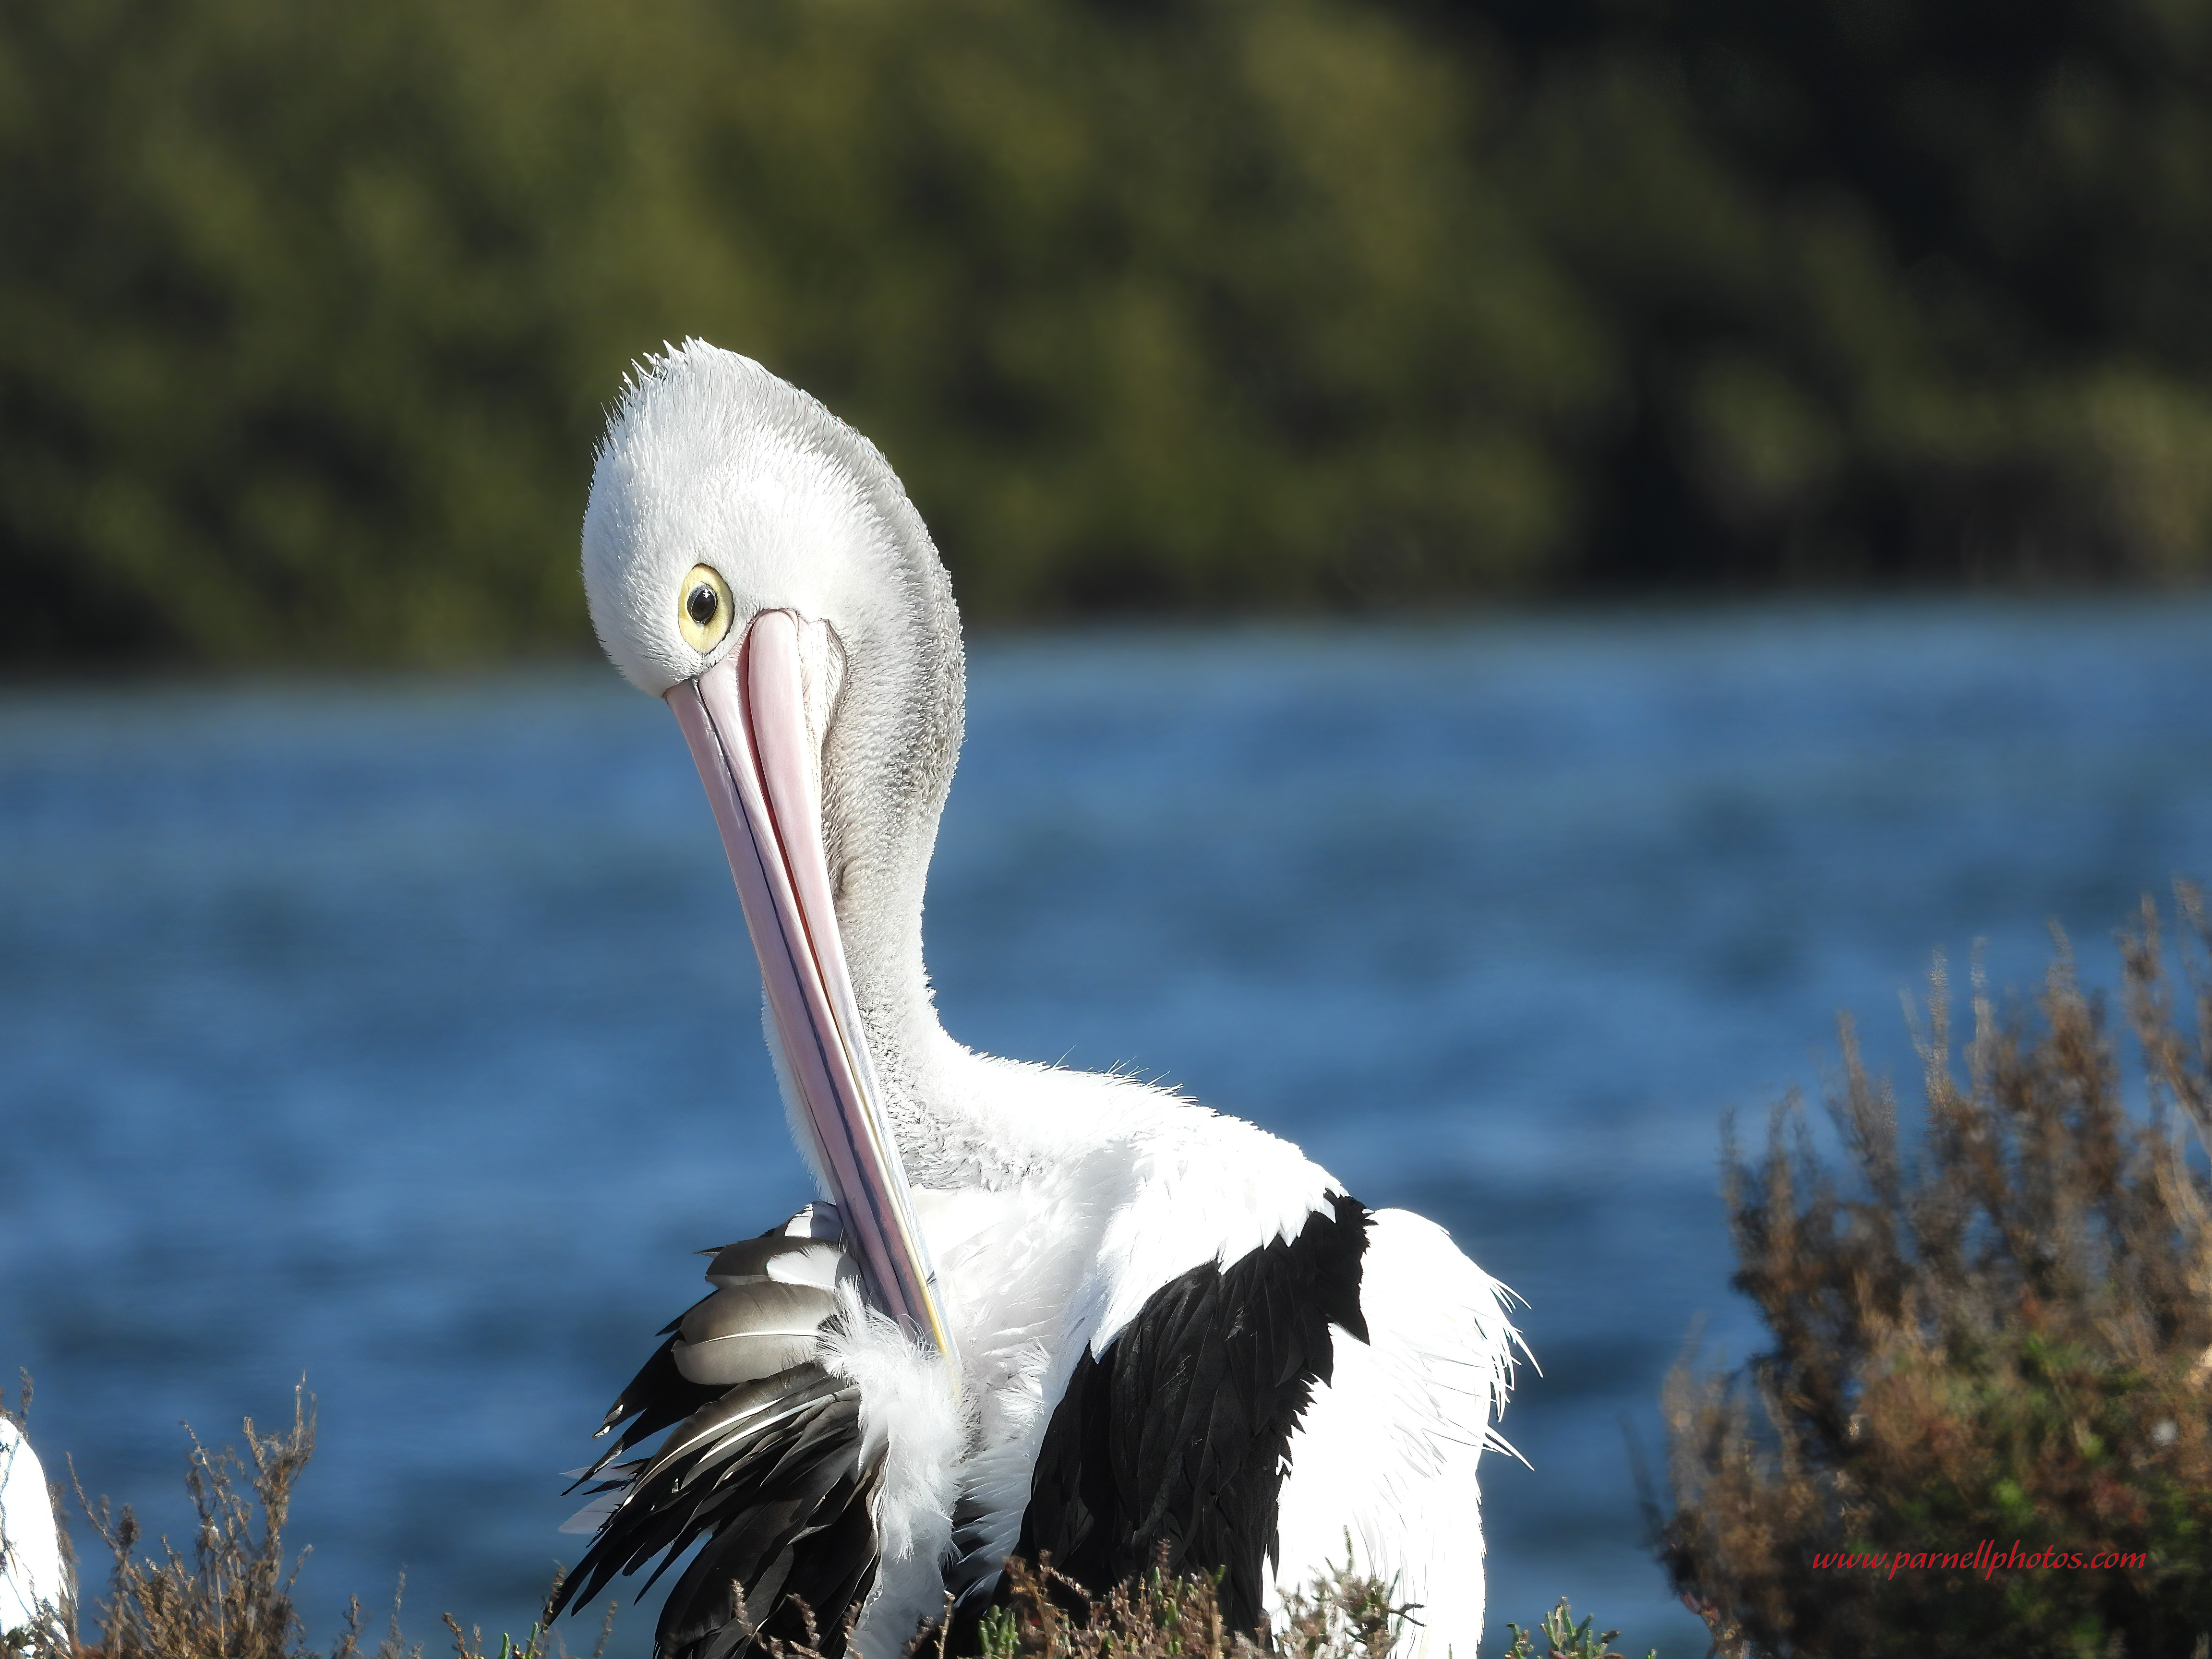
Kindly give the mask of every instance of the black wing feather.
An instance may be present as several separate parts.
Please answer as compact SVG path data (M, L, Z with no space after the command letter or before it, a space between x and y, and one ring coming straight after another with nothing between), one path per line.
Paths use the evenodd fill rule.
M637 1419L597 1459L581 1479L589 1479L622 1453L720 1397L726 1390L714 1385L693 1383L681 1376L672 1355L678 1339L669 1335L610 1407L598 1433L604 1434L632 1415ZM673 1322L660 1334L665 1337L677 1328Z
M1279 1553L1278 1515L1289 1438L1319 1382L1333 1377L1332 1326L1366 1340L1358 1291L1370 1215L1357 1201L1339 1194L1291 1239L1279 1239L1225 1267L1207 1262L1161 1287L1103 1352L1080 1357L1044 1437L1016 1553L1032 1561L1048 1552L1056 1568L1098 1593L1152 1567L1163 1544L1172 1568L1221 1572L1222 1609L1234 1628L1256 1630L1262 1617L1269 1560Z
M750 1648L755 1632L795 1642L805 1634L797 1600L815 1614L822 1653L832 1659L842 1650L844 1619L872 1587L877 1553L871 1510L881 1462L862 1457L859 1390L810 1363L732 1389L684 1421L641 1472L557 1595L552 1612L591 1601L615 1577L634 1574L659 1557L640 1590L641 1595L702 1536L709 1541L677 1580L665 1601L656 1633L656 1651L666 1659L732 1659ZM743 1589L750 1631L733 1619L732 1586Z

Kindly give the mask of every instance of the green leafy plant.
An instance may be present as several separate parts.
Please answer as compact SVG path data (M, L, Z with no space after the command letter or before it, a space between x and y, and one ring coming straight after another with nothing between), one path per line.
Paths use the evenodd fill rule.
M1507 1624L1513 1638L1504 1659L1623 1659L1609 1645L1621 1632L1616 1629L1592 1635L1595 1615L1586 1616L1578 1626L1573 1623L1568 1601L1564 1598L1541 1619L1536 1632L1546 1645L1540 1650L1531 1632L1515 1623ZM1656 1659L1656 1649L1646 1658Z

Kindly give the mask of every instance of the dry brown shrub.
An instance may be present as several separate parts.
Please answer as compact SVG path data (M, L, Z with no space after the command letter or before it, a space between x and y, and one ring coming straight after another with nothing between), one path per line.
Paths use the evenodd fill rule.
M187 1429L192 1443L185 1478L197 1519L189 1559L164 1537L159 1560L137 1554L142 1528L129 1505L114 1514L105 1498L95 1506L77 1493L90 1524L113 1558L107 1595L100 1609L101 1650L106 1659L318 1659L301 1640L301 1626L290 1594L308 1552L288 1559L283 1537L294 1487L313 1454L315 1425L303 1392L295 1391L294 1422L287 1431L261 1435L250 1418L243 1422L247 1458L228 1447L213 1454ZM347 1625L331 1647L327 1659L419 1659L420 1650L401 1643L396 1595L390 1632L373 1650L363 1646L364 1619L358 1599L350 1601Z
M1165 1546L1154 1569L1097 1597L1042 1560L1036 1568L1018 1559L1006 1564L1006 1602L983 1620L980 1633L980 1659L1261 1659L1271 1651L1283 1659L1382 1659L1418 1609L1395 1604L1388 1586L1346 1567L1331 1569L1286 1598L1280 1632L1249 1633L1229 1627L1221 1611L1215 1579L1203 1574L1176 1573L1167 1567ZM945 1659L940 1637L936 1659Z
M1264 1651L1249 1633L1231 1628L1221 1612L1213 1580L1203 1576L1175 1574L1165 1568L1164 1548L1160 1565L1097 1597L1043 1561L1035 1567L1019 1559L1009 1561L1006 1568L1006 1603L985 1619L981 1632L981 1659L1257 1659Z
M228 1449L211 1454L194 1436L186 1480L198 1520L190 1558L163 1539L159 1560L137 1553L143 1534L134 1512L79 1500L114 1561L100 1614L101 1649L75 1649L43 1638L11 1659L422 1659L422 1649L401 1638L397 1595L387 1633L370 1648L359 1600L350 1601L345 1626L325 1656L305 1646L291 1592L307 1552L288 1558L283 1538L294 1488L314 1452L314 1419L302 1394L289 1431L265 1436L245 1421L246 1456ZM1382 1659L1418 1609L1395 1604L1386 1586L1341 1567L1321 1575L1305 1592L1291 1595L1272 1649L1225 1626L1212 1579L1155 1570L1097 1598L1046 1563L1035 1571L1018 1560L1009 1564L1009 1604L985 1618L978 1636L982 1659ZM447 1615L455 1659L573 1659L545 1618L520 1639L502 1634L495 1644ZM804 1642L759 1638L768 1659L825 1659L821 1636L803 1608ZM909 1649L916 1659L948 1659L949 1625L940 1622ZM604 1659L617 1605L611 1601L590 1659ZM741 1626L746 1620L741 1595L733 1606Z
M1418 1608L1395 1604L1388 1585L1345 1567L1330 1569L1285 1598L1281 1631L1248 1632L1231 1627L1222 1613L1214 1577L1170 1570L1164 1544L1155 1568L1099 1595L1052 1566L1048 1556L1033 1566L1018 1557L1006 1562L1004 1602L987 1612L966 1639L957 1639L951 1598L947 1595L945 1616L922 1632L907 1649L907 1659L949 1659L956 1653L977 1659L1384 1659L1409 1623L1417 1622ZM769 1659L826 1659L811 1612L800 1607L807 1639L794 1643L763 1636L760 1643Z
M1692 1354L1669 1376L1664 1398L1674 1510L1657 1528L1662 1561L1724 1655L2189 1655L2212 1620L2212 1190L2182 1127L2212 1133L2212 1000L2203 967L2206 917L2194 890L2179 890L2197 948L2183 951L2186 1005L2178 1009L2152 903L2121 941L2126 1017L2136 1039L2147 1111L2128 1109L2120 1060L2099 1000L2081 991L2064 940L2032 1008L1998 1008L1976 974L1963 1083L1954 1069L1947 980L1939 958L1918 1046L1924 1071L1925 1131L1911 1146L1900 1142L1894 1092L1864 1072L1849 1022L1842 1026L1843 1073L1827 1103L1849 1171L1841 1182L1816 1153L1794 1096L1773 1112L1764 1156L1747 1159L1729 1135L1723 1159L1741 1290L1756 1304L1773 1344L1736 1376L1700 1371ZM2076 1556L2140 1553L2141 1565L2003 1569L1936 1564L1874 1571L1815 1565L1826 1555L1972 1554L1983 1541Z
M163 1538L158 1560L137 1553L143 1534L128 1505L114 1515L106 1499L95 1506L77 1494L92 1527L114 1558L107 1595L100 1609L100 1649L79 1649L74 1659L421 1659L422 1645L406 1644L398 1624L403 1576L385 1635L369 1646L362 1603L350 1597L345 1624L325 1656L306 1645L291 1591L308 1551L288 1559L283 1538L294 1490L314 1452L315 1421L304 1393L295 1393L295 1419L288 1431L263 1435L249 1418L243 1423L246 1456L228 1447L212 1454L193 1435L185 1480L197 1517L190 1558ZM571 1659L543 1618L521 1641L502 1635L495 1650L447 1615L458 1659ZM611 1602L591 1659L602 1659L615 1612ZM72 1659L67 1653L40 1650L23 1659Z

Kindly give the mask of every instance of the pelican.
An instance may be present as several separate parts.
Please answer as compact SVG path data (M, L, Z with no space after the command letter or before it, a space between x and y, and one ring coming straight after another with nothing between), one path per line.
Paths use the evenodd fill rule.
M1507 1291L1417 1215L1364 1207L1291 1144L1156 1085L972 1053L941 1029L923 961L925 878L963 734L964 648L949 579L922 521L882 454L810 397L745 358L692 339L633 368L599 451L583 530L583 574L597 635L621 673L673 709L720 830L763 980L763 1030L792 1129L823 1198L776 1228L713 1252L708 1296L676 1320L599 1431L615 1437L580 1480L592 1499L569 1528L594 1535L561 1599L581 1606L620 1574L682 1567L659 1613L656 1650L666 1659L737 1659L759 1635L796 1637L809 1609L828 1654L893 1659L952 1596L964 1617L989 1607L1008 1557L1040 1558L1099 1592L1156 1563L1217 1574L1225 1616L1250 1631L1332 1565L1376 1577L1412 1608L1397 1650L1425 1659L1475 1659L1485 1606L1477 1461L1493 1448L1519 1343ZM693 926L721 929L725 910L702 896Z
M0 1642L23 1634L43 1635L68 1646L73 1596L46 1477L38 1457L15 1419L0 1411Z

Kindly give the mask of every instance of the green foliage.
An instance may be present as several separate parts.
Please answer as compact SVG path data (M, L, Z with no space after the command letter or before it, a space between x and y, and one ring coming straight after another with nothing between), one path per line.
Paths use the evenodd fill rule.
M518 1639L502 1632L495 1651L485 1643L481 1629L465 1630L449 1613L442 1618L453 1638L455 1659L572 1659L558 1636L544 1620L532 1624L525 1638ZM614 1621L615 1604L610 1603L598 1642L589 1659L601 1659ZM420 1659L419 1646L408 1659ZM396 1623L392 1641L398 1640Z
M1608 1644L1621 1633L1614 1629L1592 1635L1595 1615L1587 1616L1578 1626L1572 1622L1568 1600L1564 1598L1543 1617L1536 1633L1546 1644L1540 1653L1530 1632L1516 1624L1507 1623L1513 1639L1503 1659L1623 1659ZM1656 1659L1656 1648L1646 1657Z
M0 242L0 551L23 599L7 626L27 649L159 647L215 658L465 657L582 637L572 550L599 413L634 354L691 332L750 353L814 390L885 446L945 543L971 613L1001 616L1126 598L1213 603L1512 580L1555 553L1569 529L1569 483L1541 434L1601 389L1584 324L1471 160L1478 106L1468 82L1387 15L1325 0L1219 0L1133 20L1058 0L660 0L633 9L565 0L346 6L330 0L95 0L0 11L0 136L7 229Z
M1831 1107L1853 1180L1839 1183L1805 1140L1794 1101L1778 1110L1763 1159L1728 1153L1729 1204L1741 1267L1735 1282L1756 1304L1774 1344L1736 1379L1679 1368L1666 1394L1675 1510L1660 1530L1661 1553L1679 1590L1704 1613L1723 1654L1900 1656L1951 1650L2033 1656L2187 1653L2212 1625L2212 1187L2174 1121L2212 1131L2212 990L2196 975L2196 1006L2176 1015L2152 910L2147 906L2140 931L2123 940L2128 1007L2153 1112L2148 1121L2128 1111L2115 1045L2062 951L2031 1020L1999 1013L1978 985L1966 1080L1954 1075L1941 964L1923 1042L1928 1127L1917 1151L1900 1146L1893 1096L1863 1073L1846 1026L1843 1086ZM2193 891L2183 902L2204 932Z
M674 0L343 3L337 0L0 0L0 650L9 662L456 660L585 645L573 547L599 414L635 354L693 332L750 354L812 390L883 444L939 536L971 616L1003 619L1120 606L1364 605L1437 595L1554 591L1585 580L1832 580L1871 574L2203 574L2212 544L2212 325L2198 300L2212 267L2212 0L1866 9L1846 0L1607 0L1445 8L1406 0Z
M2212 322L2199 298L2212 265L2212 7L2199 0L2060 0L2025 7L1987 0L1871 8L1856 0L1567 0L1562 8L1482 7L1510 36L1528 85L1509 186L1620 333L1627 393L1609 475L1623 487L1594 556L1613 571L1759 580L1895 575L1991 578L2118 572L2159 580L2203 573L2212 548Z

